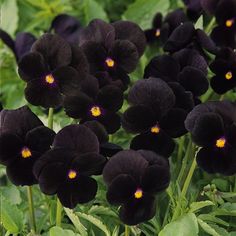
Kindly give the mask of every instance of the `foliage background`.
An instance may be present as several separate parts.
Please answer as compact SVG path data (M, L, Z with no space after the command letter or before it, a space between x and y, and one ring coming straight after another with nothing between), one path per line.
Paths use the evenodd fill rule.
M181 144L174 154L171 160L172 174L172 181L168 190L158 196L158 207L156 216L150 222L130 228L132 235L189 236L205 236L209 235L218 236L236 236L236 224L235 181L234 177L226 178L221 176L204 174L197 168L187 198L181 198L180 189L183 183L177 179L182 164L188 171L192 158L182 160L189 141L189 136L175 141ZM6 31L14 38L17 32L27 31L39 36L50 28L51 22L56 15L66 13L77 17L84 26L93 18L98 18L108 21L123 19L131 20L137 23L144 29L150 28L154 13L159 11L164 15L171 10L184 6L181 0L0 0L1 12L1 28ZM34 187L34 195L37 225L37 231L44 235L56 236L95 235L117 236L123 234L124 228L117 215L117 209L110 206L105 199L105 187L99 176L98 178L100 189L95 200L88 204L78 206L75 210L76 214L66 208L62 227L52 227L55 223L56 200L52 197L45 197L39 190L37 186ZM17 188L9 183L5 174L5 168L0 165L0 235L32 235L28 221L26 187ZM20 80L17 74L17 66L13 53L0 41L0 100L4 108L15 109L27 103L24 97L24 82ZM142 78L143 68L155 53L161 53L161 48L147 49L137 69L131 76L132 82ZM57 131L72 121L66 117L63 110L55 116L54 126ZM130 136L121 129L112 139L116 143L128 148ZM46 124L47 114L45 110L31 106L32 110L37 113L42 121ZM219 99L219 96L212 94L211 88L203 98ZM202 18L197 23L200 28L204 27L210 19ZM236 101L236 93L230 92L224 97ZM186 170L182 176L184 181L187 174ZM127 104L121 109L124 110Z

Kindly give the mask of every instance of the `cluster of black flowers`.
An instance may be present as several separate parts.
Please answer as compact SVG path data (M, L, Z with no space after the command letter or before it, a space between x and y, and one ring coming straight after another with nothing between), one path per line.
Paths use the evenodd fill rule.
M202 103L201 96L207 92L209 85L208 76L209 68L215 74L210 80L211 87L217 94L223 94L236 87L236 54L231 39L235 40L235 20L234 1L218 0L214 7L214 11L218 25L213 31L210 36L201 29L195 29L194 22L202 12L212 8L210 1L191 1L184 1L187 6L187 14L180 8L164 17L159 13L154 18L152 28L144 32L138 25L129 21L118 21L110 24L98 19L93 20L84 28L76 18L64 14L56 17L53 21L49 30L38 39L26 33L19 34L14 42L4 31L0 31L0 37L14 51L18 64L19 77L26 82L25 95L27 101L33 105L48 108L63 107L67 115L76 121L60 130L57 134L45 126L27 106L14 110L2 110L0 114L1 122L0 147L0 163L6 165L8 178L16 185L30 185L38 183L42 192L49 195L56 194L65 207L75 208L77 204L87 203L96 197L98 185L93 175L102 175L108 187L107 198L109 203L121 206L119 210L120 218L125 224L134 225L150 219L156 214L156 194L167 188L170 181L169 158L174 151L176 139L190 131L193 141L201 148L197 155L197 162L202 169L210 173L220 173L224 175L236 174L236 103L227 101ZM154 56L144 69L144 78L133 83L127 94L128 106L122 115L120 111L124 101L126 89L130 86L129 74L135 70L145 50L146 40L148 42L160 41L166 54ZM128 132L135 134L130 143L130 150L124 150L119 146L109 141L109 134L115 134L122 126ZM227 44L221 44L215 37L223 27L227 32ZM215 54L215 60L211 59L208 53ZM221 10L225 5L225 12Z

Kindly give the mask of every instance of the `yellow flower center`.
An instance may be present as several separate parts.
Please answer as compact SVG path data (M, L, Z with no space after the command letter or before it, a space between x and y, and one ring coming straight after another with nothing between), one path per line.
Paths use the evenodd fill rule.
M156 125L152 127L151 130L152 133L156 133L156 134L160 132L160 128Z
M226 139L225 138L221 138L216 141L216 146L219 148L224 148L226 143Z
M225 74L225 78L228 80L232 79L233 76L231 71L230 71Z
M160 33L160 29L156 29L155 36L158 37L159 37L161 32Z
M25 147L24 147L21 152L21 156L25 159L28 158L32 156L32 154L29 148Z
M54 77L50 74L45 77L45 81L49 84L55 83L53 82L55 81Z
M77 172L73 170L70 170L68 174L69 179L73 179L76 178L77 174Z
M92 116L97 117L101 115L102 114L101 109L97 106L95 106L90 109Z
M109 58L108 57L105 61L107 66L110 67L114 67L115 63L115 61L113 59Z
M232 26L234 22L234 20L232 19L230 19L225 22L226 27L232 27Z
M138 199L142 198L143 194L143 191L141 189L137 189L135 193L134 192L134 196L137 200Z

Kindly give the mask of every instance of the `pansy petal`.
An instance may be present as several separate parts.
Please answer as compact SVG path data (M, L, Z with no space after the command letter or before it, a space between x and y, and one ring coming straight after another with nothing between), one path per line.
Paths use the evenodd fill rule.
M136 24L130 21L117 21L112 24L113 25L115 29L116 39L123 40L128 40L133 43L136 47L138 51L140 57L144 52L146 44L146 41L144 33L140 27Z
M119 175L122 174L126 174L131 176L138 182L140 178L140 177L144 172L147 166L148 166L148 162L142 157L142 155L137 152L133 150L127 150L119 152L112 157L111 158L106 165L103 170L103 178L106 184L110 185L113 180Z
M99 43L91 41L89 41L85 43L81 47L86 57L89 64L89 69L91 73L95 73L98 71L103 71L105 66L105 61L107 56L107 52L105 48Z
M139 57L137 49L135 45L131 42L127 40L116 40L110 52L111 56L114 60L116 65L126 72L129 73L135 70L136 67L138 63L138 59Z
M157 41L159 41L157 40L161 38L159 36L158 33L156 37L156 34L157 30L155 29L149 29L144 31L146 38L147 42L150 43Z
M99 151L99 145L98 140L96 136L90 129L83 125L68 125L58 132L55 138L53 143L53 147L60 147L69 148L73 150L78 154L83 154L89 152L93 152L98 153Z
M75 118L81 118L87 116L87 114L89 111L90 107L92 107L93 103L92 99L85 94L81 92L75 96L66 96L64 100L64 106L66 114L70 117Z
M217 7L218 1L216 0L206 0L208 1L204 0L200 0L203 10L207 12L209 14L214 14Z
M218 75L214 76L213 76L212 80L211 78L210 84L212 88L215 92L219 94L223 94L232 89L236 87L236 81L233 80L235 79L229 80L228 80L222 76L216 76Z
M7 167L6 172L8 177L13 184L18 186L19 185L27 185L29 186L37 183L37 181L33 173L33 166L38 156L33 154L29 159L24 159L20 156L12 163L9 165L7 165Z
M95 152L87 152L76 157L71 164L71 169L76 170L77 170L79 174L85 175L87 176L101 174L101 173L106 162L106 158L99 154Z
M18 67L18 72L20 76L23 80L28 81L35 79L40 78L46 75L48 72L49 71L45 63L45 61L43 57L40 53L36 52L31 52L22 57L18 64L19 68Z
M9 164L19 155L21 150L24 146L24 145L21 139L16 135L9 132L3 132L2 128L0 131L1 132L0 139L0 163L4 165L8 165Z
M29 131L26 136L25 140L27 144L31 149L40 153L42 153L48 150L49 150L55 136L55 132L47 127L43 126L39 126Z
M191 91L194 95L195 96L199 96L203 94L208 90L208 85L209 87L208 81L205 75L199 70L195 68L190 66L186 66L181 72L178 76L180 83L187 91Z
M61 66L65 66L70 64L72 58L72 54L70 45L62 38L59 36L55 34L45 33L34 43L31 49L32 52L38 52L42 54L50 68L52 70Z
M22 58L25 54L29 53L33 44L36 40L35 36L30 33L20 32L18 34L17 32L15 43L15 49L18 60Z
M180 137L181 136L188 132L187 131L185 127L184 122L187 116L188 112L185 110L177 108L172 108L174 109L170 109L162 118L160 122L160 127L170 136L174 138Z
M172 33L166 43L164 47L164 50L173 53L171 52L175 52L185 47L191 41L193 36L194 36L195 30L193 24L189 22L186 22L176 28Z
M111 157L117 153L123 150L124 149L120 146L116 144L108 142L104 143L103 142L100 146L100 154L106 157Z
M41 79L36 79L38 80L33 80L28 82L26 87L25 90L25 97L27 101L33 105L37 106L41 106L45 108L53 107L55 108L62 104L62 97L58 86L55 81L53 84L49 84L44 81Z
M228 143L234 147L235 149L236 147L236 124L232 124L227 131L227 132L226 134Z
M78 203L83 204L81 203L86 203L90 201L95 197L97 190L97 184L95 180L89 177L80 175L76 180L76 181L73 180L69 180L60 185L60 186L57 192L58 197L60 201L64 207L67 207L72 209L75 208Z
M194 127L192 131L192 137L194 142L199 145L203 146L207 146L211 144L215 145L216 140L222 137L224 133L223 128L223 122L222 118L218 115L214 113L208 113L201 116L196 120Z
M97 121L93 120L94 121L87 121L82 124L87 127L96 134L97 137L100 144L103 143L109 142L108 141L109 138L107 133L103 125Z
M167 135L162 131L158 132L160 133L152 133L150 132L145 134L141 134L134 137L131 141L130 148L136 150L144 149L145 150L150 150L157 153L158 154L167 157L169 157L172 153L174 151L175 145L174 141Z
M155 197L151 195L145 193L141 199L133 199L129 201L121 207L119 215L121 220L124 224L131 225L136 225L145 221L147 221L154 217L156 210L156 206Z
M160 55L162 56L158 56L154 57L146 67L145 69L144 76L145 78L152 77L160 78L168 82L171 81L176 81L176 78L180 70L180 67L178 62L172 57L168 55Z
M125 203L131 198L133 197L133 193L134 194L137 187L137 183L135 181L132 177L132 176L125 174L120 174L113 180L109 186L106 197L109 203L115 205L119 205Z
M30 110L28 106L23 106L17 109L11 110L9 110L5 109L1 111L0 116L1 129L4 131L8 131L9 132L14 133L23 139L28 131L36 127L40 126L44 125L43 124L37 116ZM17 121L17 126L16 123L16 119Z
M82 78L80 76L74 68L67 66L63 67L61 67L55 70L52 74L55 79L56 79L61 92L65 95L71 95L74 93L78 92Z
M126 130L130 132L136 133L143 132L147 130L151 127L155 125L157 121L156 117L153 111L148 106L140 105L134 105L136 106L132 106L125 111L122 118L122 127Z
M170 172L168 162L166 161L164 165L153 165L148 167L142 177L141 183L142 189L146 192L155 194L167 188L170 182Z
M100 105L105 109L107 109L111 111L117 111L122 107L123 103L123 91L116 87L111 85L106 85L108 86L105 86L99 91L97 100Z

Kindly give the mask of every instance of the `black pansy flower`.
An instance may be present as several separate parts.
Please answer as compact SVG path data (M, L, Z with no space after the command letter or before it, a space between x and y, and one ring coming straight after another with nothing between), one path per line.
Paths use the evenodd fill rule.
M210 84L214 91L219 94L223 94L232 89L236 87L236 54L232 49L228 48L222 48L218 54L217 55L215 59L210 65L210 67L211 71L215 73L215 76L212 77Z
M183 1L187 7L187 14L190 19L196 21L200 16L202 12L202 9L201 0L183 0Z
M13 184L18 185L32 185L37 183L32 171L34 164L41 155L50 149L50 145L52 144L55 133L50 129L44 126L42 122L38 118L27 106L25 106L15 110L2 110L0 114L1 127L0 140L0 163L6 166L7 175Z
M26 54L29 52L30 52L31 47L36 40L35 36L32 35L32 34L24 32L21 32L17 34L15 40L12 39L10 35L6 32L0 29L0 39L11 49L15 56L17 62Z
M234 49L236 46L236 1L234 0L222 0L220 1L219 1L216 7L215 12L216 22L219 24L212 30L211 37L216 44L216 45L221 46L226 46L230 47Z
M87 121L82 124L84 125L93 131L96 135L98 139L100 146L99 144L100 150L100 154L106 157L110 157L114 155L118 152L122 150L124 150L120 146L113 143L109 142L109 137L107 132L104 126L100 123L97 121L93 120L91 121Z
M142 30L135 24L131 22L125 21L119 21L112 24L109 24L101 20L92 20L88 26L81 31L80 38L80 44L87 58L89 65L91 73L95 75L98 72L107 71L112 78L114 77L119 78L122 80L127 78L127 74L135 70L138 62L139 57L143 54L145 47L145 36Z
M128 97L128 100L131 105L124 113L122 119L122 127L129 132L136 133L141 133L132 139L130 146L130 148L135 150L142 149L152 150L165 157L169 157L173 151L175 146L174 142L171 137L178 137L185 133L186 131L184 127L185 112L181 109L174 108L175 100L175 96L171 88L162 80L155 78L149 78L149 79L137 81L130 90Z
M70 94L78 90L81 78L85 74L84 70L87 69L81 66L85 64L85 62L83 63L73 56L72 50L69 44L60 37L56 35L49 34L45 34L35 42L31 48L31 52L24 56L19 63L19 74L22 79L28 83L25 89L25 98L32 104L38 106L42 106L46 108L51 107L56 107L62 104L63 95ZM80 74L78 71L80 68Z
M65 97L64 101L64 105L65 111L67 115L73 118L80 118L82 123L89 120L96 120L103 124L106 129L108 133L113 133L120 128L120 117L116 112L122 107L123 101L123 94L122 90L115 86L109 85L105 86L98 90L98 81L94 78L89 78L87 86L82 85L82 91L74 95L69 95ZM91 92L91 87L93 89Z
M156 42L160 42L161 41L162 43L166 41L168 37L174 29L182 23L188 20L183 10L181 9L175 9L177 10L173 11L166 15L166 16L163 21L162 17L163 18L161 13L157 13L154 17L152 23L152 28L145 31L146 38L148 43Z
M90 201L95 197L97 190L97 183L90 175L100 174L106 161L104 157L99 154L99 142L96 135L88 128L83 125L69 125L61 130L55 137L52 150L45 153L34 165L34 174L38 180L41 191L46 194L51 195L56 194L64 207L74 208L79 203L86 203Z
M193 111L189 113L185 123L186 127L192 135L193 141L202 148L200 150L197 154L197 163L201 168L209 173L220 173L224 175L232 175L236 173L236 107L236 103L225 101L221 102L217 101L218 102L209 102L196 106Z
M164 46L164 51L168 52L173 53L185 48L193 48L199 51L202 55L206 56L203 49L205 49L210 52L212 53L216 53L217 49L216 45L215 44L211 39L203 30L199 29L195 29L193 23L189 22L185 22L177 27L172 33L168 39Z
M52 30L53 29L55 33L59 35L63 38L68 42L72 44L78 45L79 41L79 34L81 29L81 25L79 21L74 17L66 14L59 14L61 15L57 15L52 21L50 30Z
M122 151L113 156L108 162L104 168L103 173L103 177L105 182L108 186L107 199L110 204L121 205L119 213L120 218L126 225L135 225L151 219L155 215L156 209L156 205L155 196L158 192L162 191L168 187L170 179L170 175L168 162L162 157L150 151L141 150L137 151L129 150Z
M194 99L200 96L206 92L208 88L207 71L208 66L205 60L196 50L190 49L183 49L171 55L163 55L154 57L146 67L145 69L144 76L146 78L150 77L150 76L162 79L168 83L179 83L179 86L182 86L185 91L189 93L190 91L193 95ZM189 105L188 111L193 108Z

